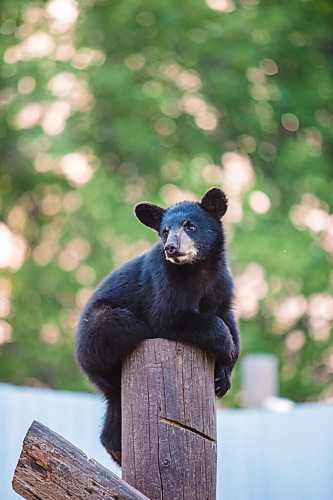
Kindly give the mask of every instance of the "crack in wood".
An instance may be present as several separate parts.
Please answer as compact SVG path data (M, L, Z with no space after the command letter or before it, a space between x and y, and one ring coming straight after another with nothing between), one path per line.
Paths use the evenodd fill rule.
M174 420L163 417L159 417L159 421L178 428L192 432L213 443L216 445L216 440L212 438L204 433L192 427L185 424L183 424Z

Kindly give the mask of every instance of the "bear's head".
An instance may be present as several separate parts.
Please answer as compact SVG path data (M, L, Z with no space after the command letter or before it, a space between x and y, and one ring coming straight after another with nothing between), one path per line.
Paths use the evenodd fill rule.
M216 188L212 188L205 194L200 202L184 201L165 209L157 205L146 202L140 202L135 207L135 214L141 222L159 233L164 249L166 259L174 264L190 264L204 260L209 256L221 250L224 242L223 226L221 220L227 209L228 202L223 190Z

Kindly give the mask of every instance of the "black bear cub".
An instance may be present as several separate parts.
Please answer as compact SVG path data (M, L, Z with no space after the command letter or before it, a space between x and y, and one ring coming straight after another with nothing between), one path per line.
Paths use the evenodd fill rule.
M183 201L165 209L147 202L138 203L135 207L135 214L142 223L158 232L160 239L150 250L126 263L108 275L95 291L84 308L80 319L77 336L77 360L90 379L106 397L107 408L101 440L106 449L117 462L121 464L121 403L120 399L121 367L123 358L145 339L160 337L197 345L215 358L215 389L217 397L222 397L230 387L230 375L239 354L239 334L233 311L233 282L227 259L223 226L221 220L227 209L227 200L223 191L214 187L205 194L200 202Z

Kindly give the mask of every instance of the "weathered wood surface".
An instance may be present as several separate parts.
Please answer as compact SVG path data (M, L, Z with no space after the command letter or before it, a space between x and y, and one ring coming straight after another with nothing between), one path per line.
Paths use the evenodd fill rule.
M102 499L131 500L149 500L144 495L137 491L114 474L92 459L88 460L85 454L62 437L35 420L28 431L24 440L22 452L14 474L13 483L13 489L24 498L30 500L55 500L80 499L98 500ZM78 426L80 416L78 414Z
M124 361L122 376L122 461L123 479L153 500L161 499L166 500L216 500L216 434L214 376L214 361L198 348L162 339L148 339Z

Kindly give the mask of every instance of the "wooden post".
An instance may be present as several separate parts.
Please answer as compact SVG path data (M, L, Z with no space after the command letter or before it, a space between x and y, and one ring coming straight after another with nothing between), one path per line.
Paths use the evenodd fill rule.
M30 500L98 500L102 499L129 500L149 500L145 496L94 460L88 460L85 454L66 440L35 420L28 431L24 440L22 452L15 471L13 481L13 489L24 498Z
M162 339L151 339L143 342L125 361L122 374L122 467L124 480L153 500L216 500L216 434L214 376L214 362L202 351L195 347Z
M276 356L264 353L252 353L244 356L241 362L241 376L243 399L243 405L247 407L256 407L262 405L262 404L266 398L277 397L279 392L278 385L278 361Z

